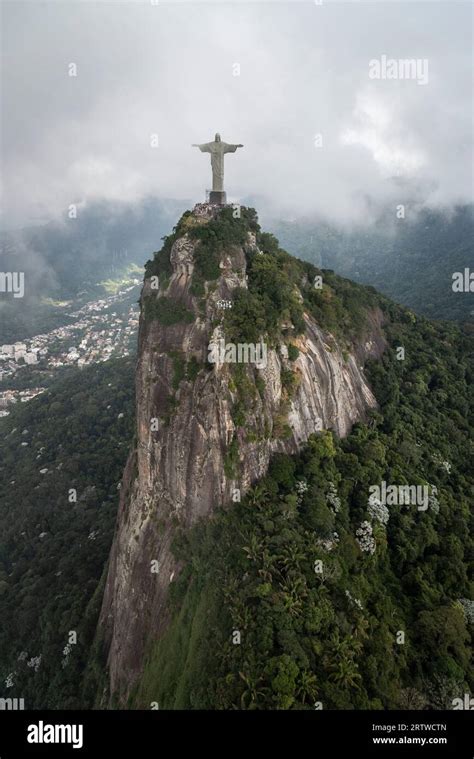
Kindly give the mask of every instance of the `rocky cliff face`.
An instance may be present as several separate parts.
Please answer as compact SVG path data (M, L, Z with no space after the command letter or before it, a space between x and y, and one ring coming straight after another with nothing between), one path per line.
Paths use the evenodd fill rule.
M208 362L208 343L226 336L222 321L222 301L231 301L236 288L247 288L246 253L258 251L254 233L249 232L245 244L229 246L220 257L220 276L213 284L206 283L204 297L194 296L192 287L197 241L185 232L174 241L170 256L172 276L155 290L151 278L144 280L136 380L137 400L136 444L129 457L123 480L117 526L111 555L100 623L108 651L111 693L123 704L142 668L147 645L159 636L167 622L166 600L169 586L179 569L170 548L177 525L188 526L244 493L252 483L265 474L273 452L295 453L308 436L321 429L332 429L341 437L376 404L361 367L367 356L378 357L384 348L379 312L371 312L364 336L348 350L320 327L309 313L303 313L305 331L291 340L298 357L290 362L285 341L267 346L266 365L259 369L253 364L241 365L240 390L236 387L233 364ZM172 317L150 318L154 303L163 296L176 312ZM244 394L245 423L234 414L238 394ZM206 223L201 206L188 219L190 224ZM178 312L193 317L177 319ZM292 390L285 380L291 374Z

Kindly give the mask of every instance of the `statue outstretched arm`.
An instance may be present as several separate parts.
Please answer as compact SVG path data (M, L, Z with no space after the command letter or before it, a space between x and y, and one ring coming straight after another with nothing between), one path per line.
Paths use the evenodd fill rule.
M210 145L210 143L206 143L204 144L192 144L193 147L197 147L199 148L201 152L211 152Z
M243 147L243 145L241 144L228 144L226 143L224 147L224 153L234 152L239 148Z

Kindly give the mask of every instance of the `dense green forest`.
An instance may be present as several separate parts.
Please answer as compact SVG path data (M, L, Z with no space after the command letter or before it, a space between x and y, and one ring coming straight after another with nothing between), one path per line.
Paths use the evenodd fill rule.
M150 649L143 677L129 701L133 707L228 709L395 709L452 708L452 701L474 688L470 651L474 607L469 579L472 568L472 510L474 489L472 393L474 374L472 337L452 325L432 323L367 290L324 271L324 291L305 294L304 302L321 324L349 336L361 326L363 306L378 304L385 313L388 348L381 361L367 365L368 376L380 405L366 424L356 424L348 438L340 440L327 431L313 436L298 456L275 455L268 474L240 502L177 537L174 549L185 569L171 587L172 622L165 636ZM249 288L228 317L228 326L247 339L255 321L272 336L275 297L277 318L288 308L296 325L302 304L293 298L291 271L312 277L318 269L294 260L279 249L276 239L257 232L257 241L267 253L254 258L247 250ZM425 488L423 502L388 505L370 497L372 487L382 484ZM211 233L226 237L225 217L199 235L206 241ZM147 266L150 274L165 263L159 255ZM250 216L242 224L254 223Z
M405 219L395 219L395 210L386 211L369 226L337 226L323 219L317 220L301 219L296 223L278 221L266 226L272 229L289 252L320 267L332 269L341 275L361 283L368 284L397 301L432 319L445 319L474 322L474 292L452 292L452 273L461 272L474 261L474 210L472 206L460 206L451 212L426 209L420 211L407 207Z
M119 494L118 489L133 433L134 403L134 358L123 358L82 369L69 369L44 393L26 404L18 403L9 416L0 420L0 662L0 697L25 698L25 708L80 708L84 706L81 693L82 673L95 632L101 601L101 578L111 545Z

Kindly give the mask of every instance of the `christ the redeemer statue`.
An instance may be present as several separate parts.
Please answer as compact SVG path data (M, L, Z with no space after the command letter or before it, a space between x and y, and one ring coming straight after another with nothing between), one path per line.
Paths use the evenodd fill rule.
M220 134L216 133L214 142L201 144L193 144L192 147L198 147L203 152L211 153L211 163L213 180L212 183L212 191L210 195L209 203L226 204L226 195L223 184L224 176L224 154L235 152L239 148L244 146L241 144L229 144L221 141Z

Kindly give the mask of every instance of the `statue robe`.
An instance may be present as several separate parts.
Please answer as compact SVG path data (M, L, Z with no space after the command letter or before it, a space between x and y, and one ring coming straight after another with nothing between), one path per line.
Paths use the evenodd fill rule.
M220 141L215 141L198 145L201 152L207 152L211 154L211 163L213 179L212 186L212 191L223 192L224 188L224 153L234 153L238 146L235 144L230 144Z

